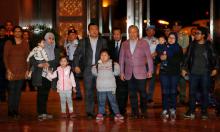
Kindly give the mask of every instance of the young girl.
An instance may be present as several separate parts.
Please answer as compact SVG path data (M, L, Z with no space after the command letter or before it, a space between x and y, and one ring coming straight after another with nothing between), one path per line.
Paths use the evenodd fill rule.
M58 77L57 86L57 92L59 93L61 102L61 117L66 118L68 117L73 118L77 116L73 113L72 95L72 89L73 87L73 92L76 92L75 86L76 87L74 76L72 71L71 73L71 68L68 64L68 61L66 57L61 57L60 61L60 65L57 69L57 70L52 73L50 71L48 75L51 79ZM68 105L69 113L70 115L67 114L66 109L66 101Z
M113 111L115 115L114 119L117 120L122 120L125 118L120 114L119 109L116 100L115 92L116 90L116 85L115 76L120 74L119 64L112 62L111 58L110 60L110 55L108 51L105 49L103 49L100 53L100 60L99 60L97 65L95 65L92 67L92 71L93 75L97 76L96 84L98 99L98 113L100 113L96 116L96 120L102 120L104 119L103 115L105 114L105 105L106 99L107 97L109 101Z

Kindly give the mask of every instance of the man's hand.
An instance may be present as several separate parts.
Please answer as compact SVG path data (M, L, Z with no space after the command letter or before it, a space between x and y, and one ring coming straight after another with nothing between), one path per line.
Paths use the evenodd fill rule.
M215 69L216 70L212 70L211 75L212 76L218 75L217 74L217 70Z
M183 70L182 69L181 74L184 78L187 74L187 71L186 70Z
M147 78L151 78L152 77L152 73L151 72L147 72Z
M151 54L152 58L155 58L157 55L157 53L155 52Z
M80 67L75 67L75 73L79 74L80 72L81 74L81 71Z
M125 81L125 76L126 75L122 74L121 73L120 78L122 81Z

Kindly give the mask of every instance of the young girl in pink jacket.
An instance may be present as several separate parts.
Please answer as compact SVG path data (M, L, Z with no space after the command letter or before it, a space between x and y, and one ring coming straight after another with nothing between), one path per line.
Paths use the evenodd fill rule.
M59 94L61 102L61 117L65 118L69 117L72 118L76 117L76 116L73 111L72 94L72 89L74 93L75 91L76 93L76 88L75 90L76 85L73 73L71 70L71 68L68 64L68 61L66 57L61 57L60 61L60 65L53 73L51 72L48 74L49 78L54 79L54 78L58 78L57 85L57 91ZM66 111L66 103L67 101L69 111L69 115Z

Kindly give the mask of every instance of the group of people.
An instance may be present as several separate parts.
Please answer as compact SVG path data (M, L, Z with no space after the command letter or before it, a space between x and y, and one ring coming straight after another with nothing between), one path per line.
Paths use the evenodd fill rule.
M68 117L72 118L76 117L73 107L72 96L72 91L76 94L76 98L82 99L79 83L79 76L83 77L85 95L86 113L88 118L96 117L96 120L102 121L106 114L105 104L108 98L110 108L110 112L114 117L115 120L123 120L126 114L128 95L130 100L132 118L146 118L147 114L147 103L153 102L153 98L156 76L159 75L162 97L162 110L161 117L165 120L171 119L174 122L176 118L176 110L178 91L178 86L180 86L180 102L185 102L186 78L189 77L189 109L184 115L185 118L195 119L196 94L200 91L201 115L202 119L208 119L208 111L209 95L211 83L211 77L216 76L219 68L218 56L214 50L212 43L207 39L208 35L208 31L205 27L200 27L192 29L192 37L189 37L179 31L177 27L170 31L166 29L163 35L158 38L154 37L155 33L155 26L148 26L146 29L146 37L140 39L138 26L132 25L128 28L128 40L122 40L122 32L120 28L113 28L113 40L107 41L99 35L98 25L91 22L88 26L89 35L79 40L77 35L77 31L73 28L68 29L67 36L63 45L65 55L61 56L61 48L57 47L55 43L55 37L53 33L49 32L42 38L38 41L38 45L30 53L28 42L23 39L23 31L21 27L15 26L11 38L2 40L2 30L6 30L4 26L0 26L0 31L1 45L0 50L4 51L0 58L5 70L0 71L4 76L6 75L8 82L8 116L17 118L19 116L18 109L24 79L31 79L33 86L37 88L37 113L39 119L50 119L54 117L47 112L47 104L49 92L51 88L56 88L61 100L61 115L64 119ZM95 95L97 96L98 104L98 111L97 116L95 113ZM147 80L149 80L148 90L146 90ZM140 97L140 103L138 102L138 92ZM69 113L67 113L66 102L67 104ZM139 109L138 103L140 106L140 112Z

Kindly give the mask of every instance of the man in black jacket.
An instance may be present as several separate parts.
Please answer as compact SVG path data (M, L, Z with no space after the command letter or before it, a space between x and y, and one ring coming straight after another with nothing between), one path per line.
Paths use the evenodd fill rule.
M126 114L126 110L128 94L127 82L126 81L122 81L119 76L116 76L116 86L117 84L116 93L116 97L118 104L120 112L122 115ZM113 31L113 40L109 42L109 49L111 57L111 59L115 62L119 63L119 57L120 51L122 44L123 40L122 39L122 33L120 28L114 28Z
M92 65L97 64L100 55L100 51L103 49L107 49L108 48L106 40L99 36L99 32L98 25L95 24L95 23L91 23L88 25L89 35L90 36L86 37L80 41L78 46L74 54L74 58L73 62L75 66L75 72L78 74L82 72L83 72L84 83L85 89L85 97L86 107L86 111L88 118L90 118L94 117L94 92L95 88L96 80L95 76L92 75L91 69Z
M197 30L195 37L195 41L191 43L186 57L184 61L182 73L183 76L186 76L186 74L189 74L190 88L189 92L190 90L189 110L185 113L184 117L194 119L195 117L195 99L196 89L197 89L199 85L200 87L199 91L201 91L202 102L201 103L201 113L202 119L207 119L208 117L207 109L208 107L208 97L210 85L210 78L211 76L215 76L217 73L218 65L218 61L217 56L213 48L211 43L207 40L208 33L207 29L203 27L199 27Z

